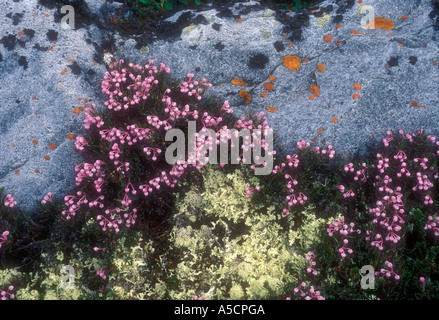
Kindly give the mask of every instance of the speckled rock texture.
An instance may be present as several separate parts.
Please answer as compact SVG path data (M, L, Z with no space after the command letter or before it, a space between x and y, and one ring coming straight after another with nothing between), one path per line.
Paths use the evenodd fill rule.
M273 11L264 4L256 1L233 3L219 2L169 13L158 23L143 24L133 18L133 14L125 4L108 0L14 0L0 3L2 23L0 27L0 128L0 185L12 194L21 208L30 208L49 191L61 197L74 186L74 165L82 160L74 150L72 136L83 133L81 108L90 103L103 104L99 83L105 71L104 54L109 52L117 59L128 58L135 63L143 63L147 58L170 66L173 78L182 79L188 72L204 78L214 85L207 94L229 101L237 116L264 111L286 149L293 152L298 140L324 142L333 145L337 152L366 154L368 146L378 143L389 129L413 132L421 128L431 135L439 135L439 0L327 0L318 5L295 13L284 10ZM69 4L75 7L75 30L61 28L61 6ZM375 28L361 21L373 8ZM247 96L240 97L239 90L247 90Z

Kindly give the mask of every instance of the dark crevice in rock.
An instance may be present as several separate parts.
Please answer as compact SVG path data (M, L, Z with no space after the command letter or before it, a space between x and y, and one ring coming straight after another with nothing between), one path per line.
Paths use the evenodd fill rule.
M219 51L221 51L226 47L222 44L221 40L220 42L216 43L214 47Z
M262 10L266 7L265 6L261 4L250 5L246 5L240 4L238 8L239 10L239 14L242 15L247 15L255 11Z
M49 41L53 41L53 42L57 41L58 37L58 32L54 31L56 30L51 29L50 28L46 34L47 37Z
M31 41L32 37L33 38L35 34L35 30L27 28L26 27L23 31L23 34L29 37Z
M338 8L336 11L337 14L339 14L343 15L348 9L352 8L355 4L355 0L338 0L337 2Z
M413 65L415 65L417 63L418 59L416 56L410 56L409 58L409 62Z
M18 64L24 68L24 70L27 70L28 68L28 62L25 56L21 56L18 61Z
M12 17L13 22L13 26L14 24L15 26L19 24L21 21L22 16L23 18L23 14L21 13L15 13Z
M36 44L32 47L40 51L45 51L49 50L49 47L44 47L40 46L38 43Z
M343 15L337 15L332 19L333 23L338 24L340 24L343 20Z
M399 58L397 57L391 57L390 60L389 59L387 63L390 67L394 67L399 65Z
M193 24L202 24L207 25L208 23L207 19L202 15L198 15L195 17L191 12L187 11L187 12L182 13L179 17L176 22L163 21L157 26L157 30L156 34L158 39L162 39L166 40L167 39L178 38L181 34L183 29Z
M285 50L285 47L281 41L277 41L273 44L274 46L274 47L277 52L281 52Z
M321 17L325 14L330 14L333 10L334 9L333 5L328 5L324 7L322 7L317 11L313 13L312 14L316 17Z
M220 31L220 29L222 25L217 23L213 23L215 24L212 24L212 28L217 31Z
M0 43L2 43L6 49L10 51L14 49L15 48L17 39L15 35L6 35L8 36L4 36L0 41Z
M254 69L264 69L269 60L267 56L261 53L258 54L254 56L249 59L249 65L248 63L249 68Z
M293 42L302 40L302 28L310 26L310 19L308 14L303 10L302 11L293 16L288 15L284 12L276 12L276 19L285 25L283 28L282 32L286 34L291 34L288 39Z
M188 49L195 50L196 50L197 46L198 45L192 45L188 47L190 48Z
M433 9L428 16L432 19L433 19L433 23L435 30L439 30L439 0L432 0L431 2Z
M81 69L77 63L75 62L72 64L67 66L71 69L71 70L74 75L80 75L81 73Z

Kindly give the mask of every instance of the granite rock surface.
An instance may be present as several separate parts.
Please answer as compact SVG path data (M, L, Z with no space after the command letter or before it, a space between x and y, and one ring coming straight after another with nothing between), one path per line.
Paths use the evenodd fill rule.
M378 143L389 129L413 132L421 128L431 135L439 135L439 0L371 0L365 1L343 0L328 0L296 13L285 10L272 10L259 1L231 3L222 2L171 12L159 22L141 23L125 3L107 0L13 0L1 2L0 51L0 97L3 102L0 108L0 186L13 195L21 208L30 209L49 191L62 198L74 187L74 166L82 160L74 150L74 136L85 134L82 125L84 107L92 102L102 107L104 101L99 84L106 69L106 57L129 59L137 64L151 58L157 63L163 62L171 68L171 75L178 80L190 73L206 78L213 86L207 93L229 101L237 116L264 111L283 145L292 152L300 140L323 142L333 145L336 151L348 154L367 153L367 146ZM63 28L61 8L69 4L75 9L75 29ZM239 90L247 90L247 98L239 96ZM244 85L237 85L235 79L241 79Z

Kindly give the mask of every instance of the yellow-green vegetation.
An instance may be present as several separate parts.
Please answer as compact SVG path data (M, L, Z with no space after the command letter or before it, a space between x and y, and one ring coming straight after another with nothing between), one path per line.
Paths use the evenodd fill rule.
M280 211L273 205L266 206L261 203L255 203L245 197L245 188L252 186L259 180L245 177L241 169L228 174L212 167L203 170L203 187L194 187L177 199L178 212L175 216L175 225L172 232L171 247L176 267L168 270L175 281L175 289L169 292L169 297L173 299L186 299L197 294L208 299L259 299L278 298L287 294L298 281L306 268L305 256L316 238L318 228L326 226L326 220L316 218L311 206L304 213L304 220L301 227L295 228Z

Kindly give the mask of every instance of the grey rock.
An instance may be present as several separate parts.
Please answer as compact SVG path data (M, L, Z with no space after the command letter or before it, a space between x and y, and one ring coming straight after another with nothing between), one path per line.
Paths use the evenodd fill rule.
M205 78L214 85L207 93L229 101L237 116L264 111L287 151L293 152L298 141L316 138L334 146L337 152L366 154L368 145L374 145L382 139L388 129L401 129L410 133L422 128L430 135L439 135L439 67L432 64L439 59L439 4L437 0L370 0L366 3L374 8L376 16L394 20L394 30L362 29L359 3L353 0L326 0L317 6L294 13L283 10L273 11L257 1L230 4L216 3L170 13L158 24L141 25L133 19L133 14L124 3L116 1L92 0L15 0L0 3L3 21L0 32L0 183L16 200L21 208L30 209L49 191L62 198L74 187L74 165L83 160L74 152L73 141L66 138L69 133L84 135L82 125L83 115L73 114L73 107L83 105L77 98L87 99L101 107L104 101L99 84L106 69L103 56L112 54L115 59L128 58L135 63L144 63L148 58L171 67L171 76L181 80L188 72ZM60 7L68 3L76 9L75 30L62 30ZM303 60L299 71L291 71L282 64L286 55L297 56ZM243 88L253 95L248 105L237 94ZM320 96L310 100L311 93L307 89L314 84L320 87ZM269 75L275 76L273 91L267 91L263 85L269 81ZM241 78L250 85L242 87L231 84L233 78ZM317 71L317 64L325 64L325 72ZM361 91L353 90L354 83L362 84ZM413 101L426 108L411 107ZM329 43L322 40L328 35L333 38ZM56 149L49 149L49 143L56 143ZM352 97L355 93L360 94L359 100ZM266 98L259 96L263 92L268 93ZM123 21L115 26L114 20Z

